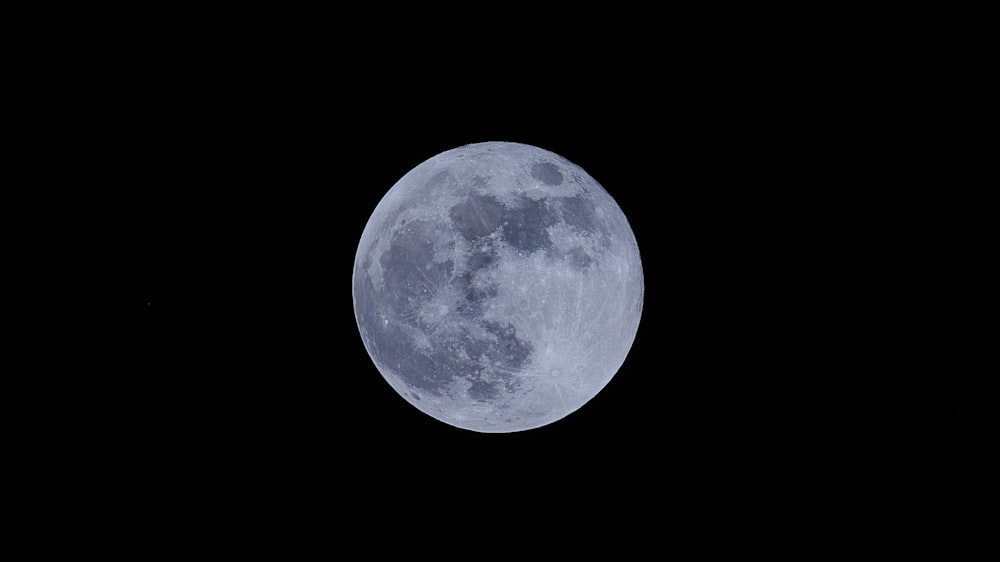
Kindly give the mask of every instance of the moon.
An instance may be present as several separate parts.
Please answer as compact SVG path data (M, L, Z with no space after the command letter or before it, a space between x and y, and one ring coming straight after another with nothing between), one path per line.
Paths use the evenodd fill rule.
M620 207L598 182L577 165L552 152L531 145L509 142L482 142L445 151L419 164L394 184L374 210L363 231L355 259L352 284L355 317L365 347L376 368L397 393L418 410L452 426L483 433L517 432L545 426L576 411L607 385L623 363L633 343L640 321L644 290L642 267L635 236Z

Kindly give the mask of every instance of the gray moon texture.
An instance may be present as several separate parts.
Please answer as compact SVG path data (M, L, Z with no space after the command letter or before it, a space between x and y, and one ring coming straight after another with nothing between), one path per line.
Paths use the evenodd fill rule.
M644 288L641 261L635 237L621 209L600 184L578 166L551 151L513 142L482 142L445 151L412 168L387 193L374 210L361 236L353 271L353 303L359 331L367 351L381 375L408 403L431 417L459 428L488 433L514 432L545 426L577 410L604 388L623 364L634 340L642 310Z

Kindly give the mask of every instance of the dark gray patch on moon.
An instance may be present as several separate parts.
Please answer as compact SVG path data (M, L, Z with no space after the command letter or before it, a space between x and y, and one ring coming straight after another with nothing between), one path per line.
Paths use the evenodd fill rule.
M597 215L595 203L591 197L577 196L559 199L554 204L564 222L579 231L595 234L605 248L610 245L611 237L607 222Z
M498 258L496 251L492 244L486 243L474 245L469 254L466 261L466 266L469 271L475 271L489 266L495 263Z
M500 225L504 209L501 203L493 198L476 194L472 194L449 210L449 215L454 226L466 239L473 240L487 236L495 231Z
M492 266L498 258L495 249L490 245L483 245L474 248L467 258L465 265L465 271L458 275L453 282L457 289L461 291L464 297L460 310L472 318L476 318L483 311L483 305L486 300L497 296L498 292L495 284L473 283L473 278L476 272Z
M427 189L433 189L438 187L444 184L449 178L452 174L446 170L436 173L426 184Z
M560 185L563 181L563 177L556 166L549 162L539 162L531 166L531 176L548 185Z
M516 331L511 324L502 325L491 321L484 324L497 339L497 343L493 354L490 358L506 367L523 366L531 355L532 347L529 342L524 342L517 338Z
M479 378L474 377L470 379L470 385L467 391L469 397L476 401L485 402L498 396L500 391L495 384Z
M428 221L413 220L396 231L388 248L378 257L383 270L383 290L378 292L383 303L379 317L361 321L362 328L377 344L372 351L379 361L394 368L402 379L415 388L441 397L455 380L466 380L469 397L480 402L496 398L503 391L514 391L518 386L518 380L512 373L525 369L533 349L531 344L520 339L512 326L482 321L481 314L484 301L496 294L496 286L470 283L475 271L490 266L496 259L496 252L488 242L481 240L471 253L463 272L456 274L453 260L434 262L434 236L441 236ZM500 224L493 199L483 197L455 206L462 208L455 214L471 236L481 237L493 223ZM376 290L366 275L365 282L358 292L359 302L375 310ZM443 304L448 306L435 315L435 308Z
M469 346L465 349L466 353L482 352L475 357L491 366L486 369L476 372L470 378L471 386L468 392L471 398L481 401L490 400L500 395L501 389L507 392L515 391L519 385L518 379L510 374L524 369L527 365L533 349L532 345L519 339L513 326L490 322L486 322L482 325L489 331L492 336L487 345L481 348L475 345Z
M571 266L579 270L583 270L590 266L592 259L588 254L578 247L575 247L568 251L563 257Z
M547 209L546 200L534 200L527 197L520 197L516 208L506 210L503 217L503 226L504 240L516 249L529 253L551 247L551 241L547 229L556 223L557 217Z
M502 225L502 240L514 248L526 253L547 249L552 245L547 229L556 223L558 218L548 209L546 200L536 200L526 197L520 197L511 209L491 197L473 193L449 209L449 216L454 227L465 239L472 241L480 240L492 234Z
M579 196L560 199L554 203L559 211L562 218L566 223L582 231L586 232L590 230L594 224L595 214L595 208L593 203L590 199Z
M427 221L414 221L410 222L397 231L390 246L379 258L383 271L384 294L390 301L393 309L399 311L411 307L415 301L446 285L452 274L453 261L433 262L434 246L430 241L436 235L434 226Z
M400 324L395 320L383 327L375 326L373 330L381 340L380 344L376 349L377 358L386 365L395 369L405 381L417 388L437 394L439 389L448 382L448 374L449 365L438 367L430 356L418 353L412 343L411 334Z

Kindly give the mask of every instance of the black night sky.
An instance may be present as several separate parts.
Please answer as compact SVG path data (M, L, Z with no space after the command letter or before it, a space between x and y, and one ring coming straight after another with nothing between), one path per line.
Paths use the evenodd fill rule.
M157 484L149 492L157 533L149 554L276 560L423 559L580 559L597 554L622 559L676 555L684 558L842 559L859 551L892 553L884 521L895 508L893 380L879 364L884 270L878 236L885 198L875 170L885 133L879 116L886 97L860 49L815 19L762 25L744 17L693 19L651 13L620 17L566 6L529 17L498 11L457 22L433 10L389 17L383 13L185 14L158 20L144 65L152 79L136 114L148 202L137 219L141 292L134 300L150 345L141 367L158 386ZM557 423L521 434L482 435L449 427L411 408L385 383L367 356L355 326L350 293L354 253L364 225L381 196L408 170L440 151L484 140L523 141L556 152L585 168L616 199L631 223L642 253L646 292L642 321L631 353L613 381L583 409Z

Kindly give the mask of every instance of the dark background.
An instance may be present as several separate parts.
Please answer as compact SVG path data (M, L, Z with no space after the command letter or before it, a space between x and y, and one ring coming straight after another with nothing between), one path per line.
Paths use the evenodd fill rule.
M759 556L804 560L894 551L900 497L898 397L888 367L880 361L889 257L879 238L890 190L877 173L889 126L884 117L891 98L878 78L885 50L872 29L821 18L743 14L698 19L644 12L625 16L567 6L541 12L472 14L460 22L442 11L300 14L163 14L140 29L136 123L144 202L136 219L139 331L150 352L140 366L156 385L158 428L148 495L154 533L148 554L298 560L367 558L539 559L679 554L694 559ZM580 410L555 424L523 433L487 436L449 427L411 408L380 378L357 335L350 292L354 253L365 222L381 197L406 171L443 150L486 139L525 142L551 150L582 166L612 194L630 220L642 253L646 291L642 321L631 353L611 384Z

